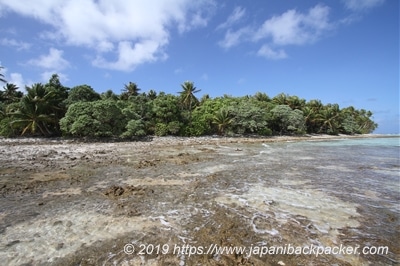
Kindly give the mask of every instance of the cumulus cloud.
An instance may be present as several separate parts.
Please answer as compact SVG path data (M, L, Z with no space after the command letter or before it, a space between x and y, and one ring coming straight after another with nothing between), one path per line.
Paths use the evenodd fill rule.
M153 40L143 40L145 41L135 43L133 46L131 42L126 41L122 42L119 42L118 52L118 58L116 61L112 62L107 61L105 58L99 55L92 63L96 66L111 69L120 70L124 71L131 69L132 66L142 64L148 62L153 62L159 60L163 60L167 58L166 54L163 50L163 43L159 43Z
M215 5L214 0L200 0L196 1L188 0L148 0L144 1L138 0L127 1L123 0L74 0L66 1L62 0L17 1L0 0L0 8L13 11L19 14L39 20L50 26L51 30L41 33L47 38L58 40L64 40L68 45L84 46L95 50L97 54L93 63L96 66L120 70L133 70L137 65L148 62L166 59L165 47L169 42L171 29L176 27L181 34L194 28L206 26L213 12ZM114 60L108 59L114 55ZM133 56L127 59L126 56Z
M320 5L317 5L309 10L306 14L301 13L294 10L289 10L279 16L275 16L265 21L261 28L255 33L254 38L256 40L262 39L270 37L273 43L279 45L300 45L313 42L320 38L323 33L324 33L332 27L329 21L329 7Z
M276 15L266 20L259 26L255 27L245 26L236 30L229 27L226 31L224 38L218 44L224 48L229 48L244 42L252 42L257 43L261 41L268 42L258 49L257 55L271 59L282 59L287 58L286 52L282 49L277 48L289 45L303 45L312 43L318 40L327 32L331 30L334 26L329 19L330 8L320 4L311 8L305 13L292 9L287 11L279 15ZM224 25L229 25L229 23L225 23Z
M343 2L346 8L351 10L354 11L360 11L370 9L374 7L378 6L384 3L386 1L384 0L344 0Z
M50 48L49 52L50 53L39 56L39 58L29 60L27 64L35 66L45 69L52 69L57 71L62 70L70 66L69 62L61 56L63 56L63 51L54 48Z
M41 74L41 79L43 82L47 82L51 76L53 74L57 73L60 78L60 80L64 82L68 80L67 75L60 72L65 69L70 67L70 63L65 59L63 57L63 51L54 48L50 48L48 54L41 55L37 58L29 60L27 64L43 69L43 71Z

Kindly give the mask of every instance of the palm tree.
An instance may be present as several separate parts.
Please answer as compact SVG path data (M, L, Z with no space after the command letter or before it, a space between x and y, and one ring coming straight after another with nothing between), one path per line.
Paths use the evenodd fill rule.
M373 115L371 111L367 111L364 109L360 109L362 110L357 110L356 113L355 118L359 128L359 132L362 134L367 134L372 132L377 128L378 124L374 123L370 118Z
M194 94L201 91L202 90L195 88L194 83L189 81L185 81L181 86L183 90L180 92L181 102L184 108L189 111L189 123L191 123L191 116L194 105L198 104L198 100L194 95Z
M272 98L272 102L278 105L288 105L288 99L289 95L282 93L279 94Z
M131 96L137 96L139 93L140 89L137 85L136 83L130 82L129 83L124 85L123 93L121 94L121 98L125 100L129 98Z
M313 126L315 122L315 114L313 109L309 106L305 106L302 110L305 118L305 123L307 130L308 133L313 133Z
M150 100L154 100L157 96L157 92L155 90L151 89L147 94L147 96Z
M305 118L306 127L308 133L316 133L322 125L323 120L322 118L321 111L324 107L320 100L310 100L309 102L305 103L301 110L302 110Z
M204 104L207 100L210 100L210 98L209 94L204 94L201 98L199 104L200 102L200 105Z
M101 97L101 99L118 100L118 96L115 94L114 93L110 88L109 90L108 90L100 95Z
M5 106L0 103L0 120L4 118L6 116L5 107Z
M0 94L0 101L2 101L8 104L16 101L23 97L23 93L17 90L19 89L15 84L7 83L6 84L3 88L4 91L1 91Z
M7 82L4 77L4 74L0 73L0 82L6 83ZM5 67L0 66L0 70L4 68Z
M266 102L270 101L270 99L266 93L258 92L256 92L254 96L254 97L257 101Z
M54 124L55 121L53 113L49 115L45 114L41 114L34 106L29 103L23 103L25 106L18 111L12 114L14 119L11 123L12 127L18 128L22 128L21 136L27 133L34 135L39 131L41 135L49 135L52 133L48 126ZM26 100L21 101L25 102Z
M194 94L201 91L201 90L196 88L194 85L194 83L189 81L185 81L181 86L183 90L180 93L179 91L180 94L183 106L187 108L188 111L192 110L193 105L197 103L198 101Z
M339 125L339 118L340 112L339 105L337 104L328 104L323 108L319 114L318 119L318 120L322 122L322 124L319 130L319 133L324 132L328 133L329 134L336 134L338 133Z
M28 132L34 134L39 133L43 135L51 135L51 129L56 127L58 122L54 112L58 108L52 105L55 93L54 91L45 89L47 88L39 83L38 83L26 88L28 93L21 99L21 106L19 110L11 113L11 114L14 119L12 123L11 123L13 127L21 128L22 130L21 136Z
M287 103L291 108L293 110L297 109L302 110L306 103L305 99L301 99L297 96L289 96L286 101Z
M214 115L212 123L216 125L217 125L219 135L223 135L225 133L225 129L233 122L233 118L230 117L229 111L225 108L221 108Z
M321 101L319 100L310 100L306 105L310 107L316 112L317 112L324 107L323 106L323 105Z

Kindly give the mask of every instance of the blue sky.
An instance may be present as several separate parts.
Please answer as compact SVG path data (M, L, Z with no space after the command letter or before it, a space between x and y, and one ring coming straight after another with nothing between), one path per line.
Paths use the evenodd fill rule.
M136 82L143 92L153 90L176 94L180 89L180 84L187 80L193 81L200 92L197 97L207 94L214 97L226 94L234 96L252 95L258 91L264 92L271 97L283 92L310 100L319 99L324 103L338 103L341 108L352 105L357 108L371 110L379 127L374 133L399 133L399 0L338 0L332 1L294 0L145 0L41 0L33 1L13 0L0 0L0 64L5 67L2 72L8 81L22 87L39 82L47 82L52 73L58 73L64 85L70 87L87 83L100 93L110 89L119 94L127 82Z

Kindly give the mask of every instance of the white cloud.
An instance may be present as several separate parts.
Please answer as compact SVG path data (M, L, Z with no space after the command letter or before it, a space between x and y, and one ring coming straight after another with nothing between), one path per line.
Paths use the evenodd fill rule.
M53 74L58 74L62 82L68 81L67 75L60 72L61 71L69 67L70 67L70 63L65 59L63 57L63 51L54 48L50 48L48 54L41 55L38 58L29 60L28 63L30 65L44 69L44 70L41 74L41 79L43 82L47 82Z
M18 87L20 91L23 91L24 89L26 84L22 76L22 74L18 73L10 73L10 77L8 81L8 83L14 84Z
M270 59L276 60L281 59L287 58L288 57L284 50L280 49L281 50L274 50L267 45L263 45L259 50L257 53L257 55Z
M112 42L108 41L100 41L97 46L96 48L98 51L106 53L107 52L112 52L114 50L115 46Z
M4 74L7 78L6 79L8 83L14 84L18 87L20 91L24 91L26 86L30 86L35 83L37 83L31 80L25 80L22 75L22 74L15 72L9 74L11 75L6 75L8 69L4 68ZM57 74L59 77L61 82L65 82L69 80L66 74L61 73L60 74L58 70L45 67L43 68L47 69L45 71L41 73L41 81L45 83L47 83L53 74Z
M181 33L207 25L215 7L214 0L162 0L133 0L129 1L123 0L72 0L68 1L60 0L16 1L0 0L0 9L7 9L32 18L37 19L51 26L51 31L42 32L42 36L56 40L64 40L68 45L83 46L95 49L97 54L93 64L102 67L121 70L131 70L140 64L166 59L165 49L169 41L171 28L176 27ZM110 56L115 56L115 60L110 60ZM134 58L124 58L128 55Z
M255 33L254 38L256 40L271 38L273 43L279 45L300 45L314 42L315 41L320 38L323 33L331 28L332 26L329 21L329 7L318 5L309 10L307 14L300 13L295 10L289 10L279 16L275 16L265 21L261 28Z
M162 48L163 44L158 43L152 40L146 40L139 43L138 42L132 47L132 42L119 42L118 53L118 60L113 62L108 62L103 56L99 56L93 61L93 65L104 68L111 69L120 70L125 71L134 69L135 66L148 62L153 62L159 60L165 60L167 57Z
M231 31L233 30L228 29L225 34L224 39L217 43L220 45L220 46L227 49L237 45L243 41L247 39L249 39L249 37L253 32L254 31L250 28L248 27L244 27L236 31Z
M203 27L207 26L211 15L214 8L209 8L202 10L201 5L199 5L197 11L196 8L191 9L192 14L190 14L190 20L186 21L185 17L180 21L178 21L178 28L180 33L185 33L183 32L189 31L195 28ZM209 1L209 5L213 2ZM198 1L193 1L194 4ZM197 2L201 4L201 1ZM214 7L214 5L209 6Z
M301 45L310 44L320 39L325 34L334 28L334 24L330 22L329 17L330 8L319 4L309 9L307 12L303 13L293 9L265 20L261 26L255 27L245 26L236 30L232 30L230 26L227 29L223 40L217 43L224 48L229 48L244 42L252 42L256 43L260 41L268 42L258 49L257 55L270 59L283 59L288 57L286 53L283 49L277 49L288 45ZM230 21L235 21L228 18L226 24L222 24L222 28L228 26ZM277 47L275 50L270 47ZM239 15L235 17L241 17Z
M243 18L246 12L245 8L239 7L235 7L235 8L232 13L227 19L224 23L220 24L217 28L217 30L222 29L228 28L235 24Z
M50 48L49 53L50 54L42 55L36 59L32 59L28 61L28 64L32 65L49 70L50 69L52 69L56 71L65 69L66 68L70 66L69 62L62 57L64 51L53 48Z
M384 0L343 0L343 2L346 8L355 11L360 11L369 9L380 5L384 3L386 1Z
M8 83L16 85L18 88L18 90L24 92L26 86L31 86L34 82L30 80L28 80L28 81L23 78L22 74L15 72L11 73L9 74L11 75L7 75L7 81Z
M21 50L27 50L32 46L29 43L18 41L14 39L4 38L3 37L0 41L0 44L4 46L15 47L18 51Z

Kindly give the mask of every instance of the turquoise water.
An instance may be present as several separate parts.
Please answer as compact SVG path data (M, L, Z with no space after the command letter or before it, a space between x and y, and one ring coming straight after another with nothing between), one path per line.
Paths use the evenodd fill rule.
M273 211L276 218L289 215L293 218L299 216L308 218L320 234L316 241L327 237L331 239L322 245L328 245L337 241L352 246L389 246L390 253L384 256L368 255L362 257L372 265L398 265L400 261L400 164L399 147L400 140L397 136L388 138L371 138L316 141L302 141L256 144L242 144L238 150L243 150L243 154L230 153L231 156L226 156L219 159L219 164L234 165L234 170L225 169L223 175L231 180L235 180L234 187L242 191L226 197L237 198L253 204L255 209L261 211L257 202L263 201L276 203L275 207L270 207L269 211ZM352 265L366 265L353 260L349 260Z
M356 191L365 190L370 190L380 195L378 201L385 202L385 206L399 214L400 208L400 138L395 137L391 138L349 139L344 140L324 141L304 141L288 143L280 143L264 145L260 152L263 156L259 159L268 161L274 158L280 158L280 162L289 174L294 174L302 178L310 178L315 188L325 190L330 193L339 195L347 200L362 204L365 199L364 197L358 198ZM390 207L386 204L390 202Z
M357 211L360 215L360 226L353 228L346 228L342 230L344 243L349 244L355 244L357 238L359 245L388 245L391 250L391 259L371 257L370 258L378 261L385 265L394 265L399 262L400 216L400 160L399 151L400 141L399 137L389 138L354 139L322 142L300 142L286 145L285 151L290 151L290 160L287 164L287 168L299 167L299 173L313 177L312 186L316 189L324 191L328 194L357 205ZM301 159L308 156L314 159Z
M382 138L374 138L352 139L346 139L327 141L313 141L316 145L329 146L369 146L390 147L400 147L400 137L386 137ZM312 141L308 141L311 142L312 144Z

